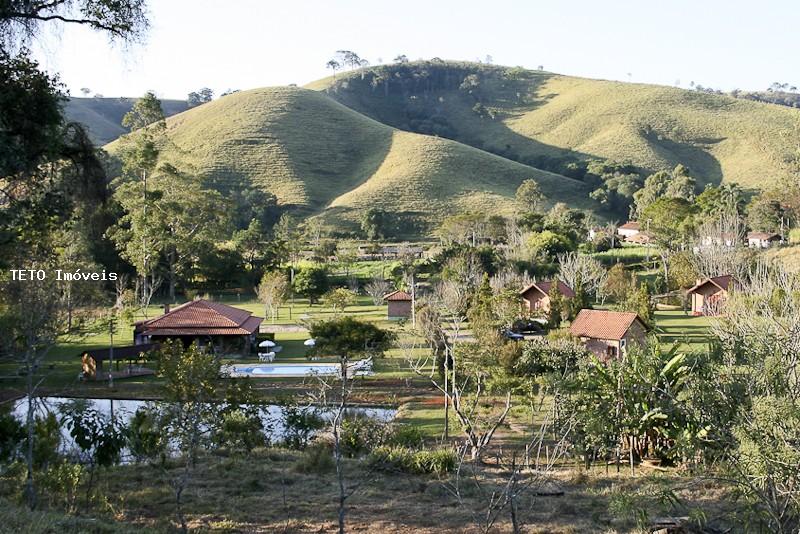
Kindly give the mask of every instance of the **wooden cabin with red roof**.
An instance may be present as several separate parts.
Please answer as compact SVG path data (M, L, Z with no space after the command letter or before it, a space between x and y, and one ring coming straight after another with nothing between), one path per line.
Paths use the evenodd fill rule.
M526 311L530 313L534 313L538 312L545 313L549 312L550 306L550 298L549 294L553 285L552 281L533 282L519 293L523 301L523 306ZM565 298L573 298L575 295L574 291L566 284L559 280L557 283L558 292Z
M582 308L570 326L570 333L581 340L587 349L604 361L624 355L632 343L641 345L645 343L647 332L649 328L636 313L586 309Z
M693 315L698 316L702 315L707 316L714 316L719 315L722 309L732 287L736 285L736 280L730 275L723 275L699 280L698 278L696 285L688 290L687 294L691 299L691 311Z
M389 320L395 319L402 319L411 317L413 302L412 295L405 291L399 290L389 293L383 297L387 304L387 316Z
M134 326L134 344L152 343L168 339L179 339L187 346L196 340L201 346L210 344L222 352L240 352L247 353L253 345L263 319L252 315L250 312L223 304L200 299L183 304L153 319L136 322Z

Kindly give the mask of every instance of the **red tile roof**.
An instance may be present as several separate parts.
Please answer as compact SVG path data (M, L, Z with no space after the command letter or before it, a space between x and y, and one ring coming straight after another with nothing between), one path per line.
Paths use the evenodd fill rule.
M384 296L384 300L389 301L412 301L412 296L408 293L402 290L398 290L390 293Z
M531 283L519 293L523 295L532 289L536 289L544 295L548 295L552 287L553 281L543 281ZM562 281L558 280L558 291L564 296L568 298L573 298L575 295L574 291L566 284Z
M179 306L159 317L136 323L136 329L146 335L245 335L257 332L263 319L252 315L250 312L222 304L201 299L189 302Z
M643 321L641 321L636 313L630 312L623 312L600 310L582 309L575 318L570 327L570 333L577 337L584 337L597 339L618 340L623 338L633 323L638 320L643 327L647 328Z
M694 286L687 291L687 293L691 293L703 286L710 283L722 290L727 291L732 283L735 285L737 281L730 275L722 275L720 276L708 278L699 282Z
M629 221L631 222L627 222L619 227L618 229L629 230L639 230L640 228L640 223L635 221Z

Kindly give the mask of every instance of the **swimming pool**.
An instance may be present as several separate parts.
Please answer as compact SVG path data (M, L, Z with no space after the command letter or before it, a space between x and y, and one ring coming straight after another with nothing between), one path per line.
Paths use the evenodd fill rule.
M223 367L223 374L231 378L250 377L301 377L318 375L323 376L338 376L340 372L340 365L335 363L320 363L318 364L234 364ZM372 373L370 360L362 360L349 365L351 376L364 376Z

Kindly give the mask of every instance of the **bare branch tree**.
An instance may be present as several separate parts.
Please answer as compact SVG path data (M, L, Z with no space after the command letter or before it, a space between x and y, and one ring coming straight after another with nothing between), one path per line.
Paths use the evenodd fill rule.
M365 290L372 299L373 300L373 304L377 306L382 304L384 296L392 290L392 284L380 276L374 276L370 282L365 285Z
M583 290L587 293L596 295L598 290L604 285L608 275L607 271L598 260L589 256L575 252L570 252L557 255L557 260L559 264L559 278L566 284L576 291Z

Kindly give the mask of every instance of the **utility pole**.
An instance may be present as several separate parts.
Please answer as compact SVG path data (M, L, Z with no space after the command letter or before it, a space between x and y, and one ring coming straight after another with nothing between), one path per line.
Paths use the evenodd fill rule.
M109 361L109 388L114 388L113 379L114 352L114 346L113 337L115 329L115 325L116 317L112 315L109 321L110 338Z
M142 169L143 185L143 214L142 221L143 225L142 232L142 248L143 262L142 285L142 303L145 303L144 310L145 318L147 318L147 307L146 307L148 291L147 273L148 271L147 267L148 261L146 231L147 233L147 173L146 169Z
M416 328L416 315L415 311L416 303L415 278L415 274L412 268L411 277L411 302L412 308L411 306L412 327Z

